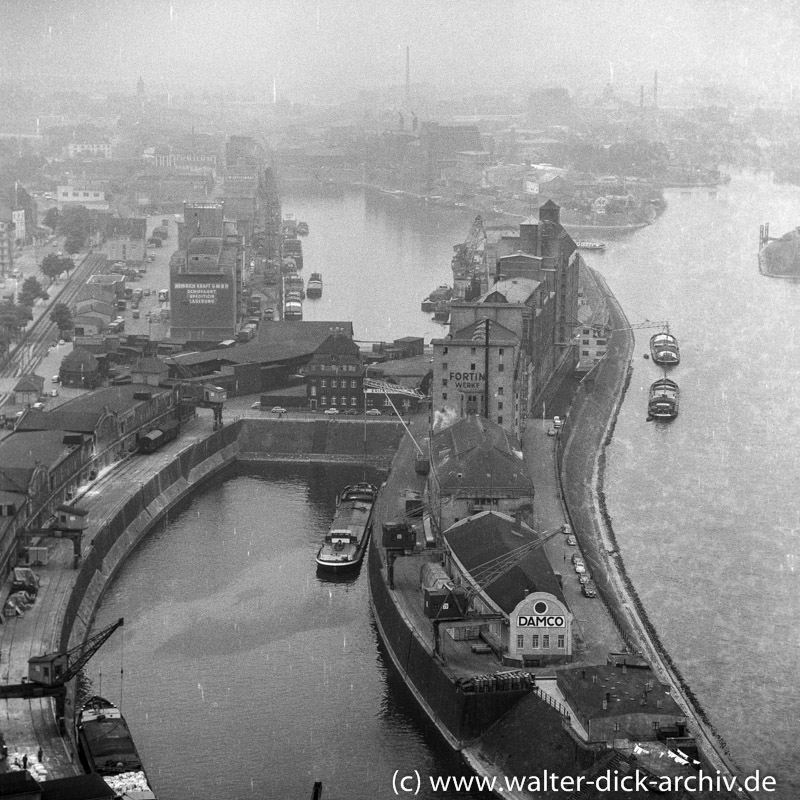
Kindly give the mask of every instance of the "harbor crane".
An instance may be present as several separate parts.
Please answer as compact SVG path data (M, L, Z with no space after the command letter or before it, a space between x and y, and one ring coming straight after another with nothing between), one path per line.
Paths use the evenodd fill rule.
M485 245L487 238L482 217L478 214L475 218L465 241L455 246L452 264L456 294L467 301L473 300L483 291L487 290L490 283L487 260L485 254Z
M467 614L471 601L516 566L528 555L542 547L553 538L563 532L560 528L487 561L470 570L468 577L470 585L464 594L456 600L464 610L465 614L463 618L455 621L433 618L434 654L443 659L441 644L440 625L446 621L451 627L466 627L474 625L476 621L492 621L502 619L500 614Z
M124 618L119 618L116 622L90 637L80 644L64 652L47 654L30 658L28 662L28 676L21 683L0 685L0 699L10 699L14 698L27 699L50 697L55 699L58 724L63 728L66 691L66 684L77 675L100 648L116 630L124 625Z
M197 383L189 370L174 357L164 360L170 365L174 367L178 375L179 404L183 406L209 408L213 411L214 423L214 430L222 426L222 412L224 403L227 398L227 392L222 388L208 383L201 385Z

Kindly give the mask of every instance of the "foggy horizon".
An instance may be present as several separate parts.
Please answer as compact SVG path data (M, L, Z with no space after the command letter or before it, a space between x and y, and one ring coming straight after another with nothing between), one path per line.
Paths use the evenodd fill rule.
M563 84L574 93L598 93L608 82L632 98L642 85L650 92L656 70L659 78L659 98L667 102L672 93L708 86L732 87L771 99L788 98L800 82L800 66L794 53L797 39L797 2L668 0L633 4L604 0L588 6L576 0L554 4L508 0L493 3L450 0L373 3L368 0L312 0L308 2L231 0L223 6L206 0L147 0L123 7L112 0L50 0L33 7L21 0L7 0L0 40L0 70L10 82L26 76L85 79L87 90L99 81L134 88L139 75L154 90L183 86L198 91L234 86L272 98L273 80L279 98L293 102L337 103L364 91L403 85L406 78L406 47L410 54L410 83L464 94L530 85Z

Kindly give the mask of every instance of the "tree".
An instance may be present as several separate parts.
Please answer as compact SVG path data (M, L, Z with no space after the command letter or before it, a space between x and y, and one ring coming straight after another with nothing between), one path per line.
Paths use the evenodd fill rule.
M31 309L20 305L17 305L9 301L0 304L0 330L5 331L12 339L18 337L22 329L33 316Z
M68 306L64 303L56 303L54 306L50 315L50 320L58 327L59 331L71 331L74 326L71 312Z
M32 307L38 298L48 299L49 295L43 288L36 277L32 276L26 279L18 295L18 301L20 305L25 306Z
M64 259L60 258L53 253L49 253L41 262L40 269L43 274L50 279L51 284L61 273L65 271Z
M57 229L59 222L59 213L57 207L53 205L46 213L43 219L43 224L53 230Z
M64 244L64 249L68 254L73 255L80 252L85 242L85 237L77 234L70 234Z

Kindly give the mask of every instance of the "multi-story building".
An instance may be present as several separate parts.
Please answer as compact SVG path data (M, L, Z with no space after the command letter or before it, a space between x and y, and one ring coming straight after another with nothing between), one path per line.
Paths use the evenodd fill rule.
M519 405L518 389L520 385L518 373L522 365L521 358L520 335L486 315L483 319L473 322L445 338L433 340L433 378L430 389L434 430L445 427L456 419L472 415L479 415L519 433L518 409Z
M103 250L109 261L138 262L144 262L146 255L146 234L147 222L146 218L113 218L108 221L105 235L106 239Z
M236 223L225 220L223 203L186 203L184 207L184 222L179 235L179 249L173 254L170 265L171 297L171 337L189 342L218 342L235 337L239 316L238 312L241 289L241 239L236 230Z
M70 142L66 148L66 155L70 158L84 158L88 157L110 159L112 156L112 144L107 140L102 140L98 141L92 141Z
M453 419L471 413L487 415L519 434L524 429L527 418L536 412L538 399L548 382L568 360L577 361L572 332L578 320L578 283L579 257L575 244L560 224L558 206L548 200L539 210L539 222L529 220L521 224L519 236L504 236L487 249L488 269L495 281L488 291L473 301L453 301L450 311L450 336L433 341L432 409ZM483 341L484 367L489 356L488 370L474 380L452 387L450 372L470 374L472 363L480 374L479 362L463 356L477 356L481 345L477 327L488 324L488 338ZM490 387L504 388L502 400ZM492 334L492 323L499 327ZM460 369L451 369L455 362Z
M109 210L109 204L104 191L98 190L93 188L73 185L59 185L57 188L56 197L59 211L72 207L83 206L88 209L101 210Z
M310 360L301 370L306 377L307 397L309 407L313 410L325 410L329 408L335 408L341 411L352 408L363 410L364 389L363 385L364 371L358 346L344 331L333 331L318 348Z
M11 274L14 269L14 228L13 223L9 220L0 219L0 278L4 278Z

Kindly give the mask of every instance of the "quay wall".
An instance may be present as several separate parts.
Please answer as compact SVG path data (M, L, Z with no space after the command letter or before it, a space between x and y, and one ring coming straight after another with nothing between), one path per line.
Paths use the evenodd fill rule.
M108 584L133 550L157 522L207 480L224 467L239 460L283 460L289 456L333 462L364 457L363 427L350 422L292 421L266 418L237 420L185 447L168 460L162 460L148 480L121 492L118 505L102 520L89 545L84 542L84 552L71 589L59 611L56 629L59 633L58 647L62 651L78 645L86 639L94 613ZM370 421L367 439L368 457L382 458L395 452L404 431L399 423ZM66 718L70 719L74 711L75 687L67 697Z
M377 626L394 664L422 707L451 747L458 750L480 736L525 696L530 693L530 689L507 690L487 692L466 692L461 689L452 673L432 652L414 632L411 622L405 618L389 589L377 536L373 536L370 541L368 568L371 601Z
M590 270L597 286L606 299L614 332L608 342L608 355L584 378L559 435L557 467L566 512L587 562L598 590L621 636L632 652L643 652L661 677L672 685L674 695L692 722L690 726L697 740L702 758L713 768L732 775L738 771L731 761L725 742L715 731L702 707L663 645L626 571L606 505L603 487L606 447L611 441L619 409L630 381L634 346L634 337L627 318L602 277L596 271Z

